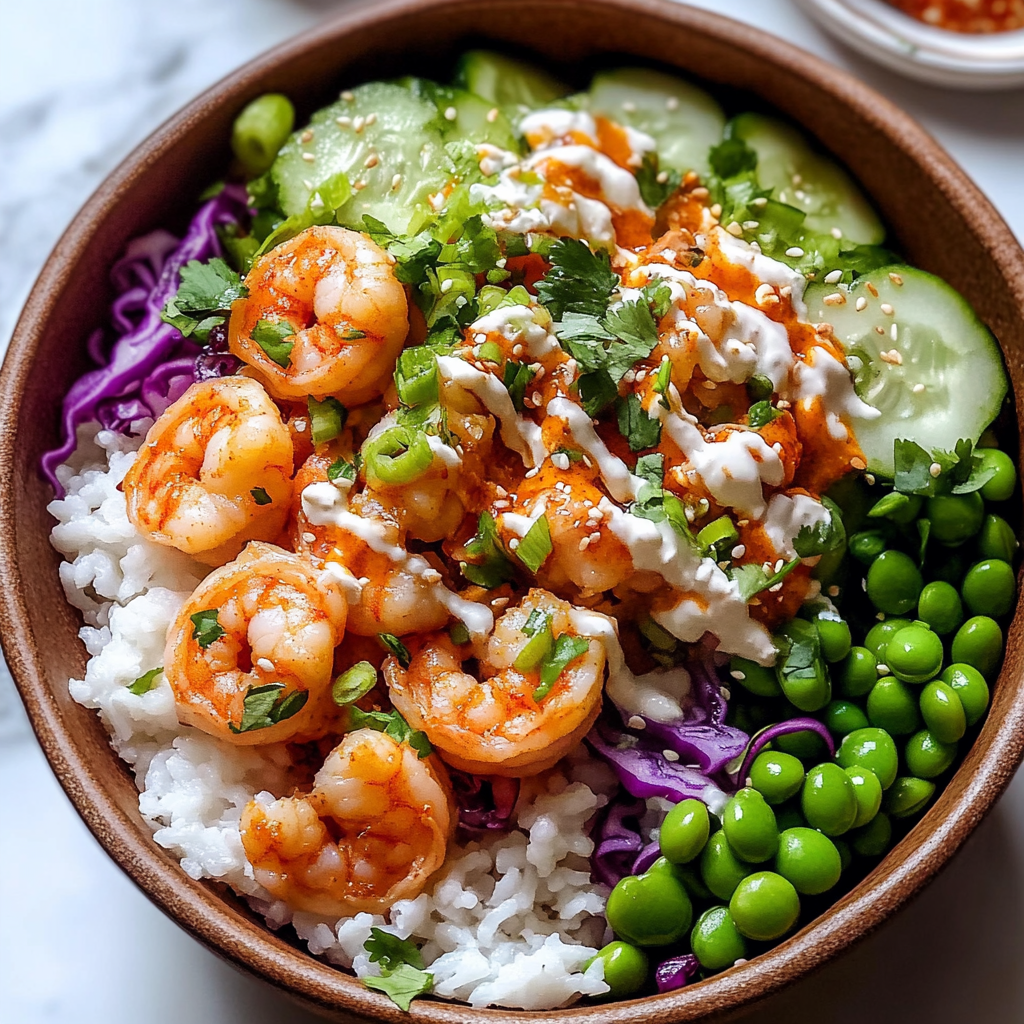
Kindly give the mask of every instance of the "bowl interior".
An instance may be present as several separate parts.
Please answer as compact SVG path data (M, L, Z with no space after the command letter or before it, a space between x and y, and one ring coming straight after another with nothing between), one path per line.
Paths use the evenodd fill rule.
M36 469L41 453L57 444L60 397L87 367L84 340L106 317L110 300L109 269L128 240L157 226L182 227L202 189L225 171L231 120L248 100L265 91L285 91L307 115L352 83L413 73L444 79L460 51L481 42L530 57L582 86L596 64L655 63L705 80L735 109L773 108L796 120L854 173L890 226L890 243L912 262L949 280L969 299L1002 343L1019 406L1024 373L1024 255L993 208L922 129L872 90L782 41L715 15L660 0L403 0L359 9L256 60L196 100L133 153L90 200L53 253L30 297L5 362L0 390L0 615L5 653L53 769L94 834L151 899L215 951L331 1016L431 1022L523 1018L525 1014L487 1011L417 999L410 1014L265 929L240 901L217 885L190 881L170 855L156 846L139 812L132 774L112 751L96 714L71 701L66 682L84 669L85 653L75 636L81 622L61 591L45 506L52 496ZM823 916L756 961L675 993L639 1001L561 1011L557 1016L590 1021L684 1021L729 1013L823 963L874 927L918 890L959 847L1008 782L1024 751L1021 621L1018 613L1010 630L1007 657L984 730L944 793L923 819L866 879ZM1014 451L1020 441L1015 424L1005 446Z

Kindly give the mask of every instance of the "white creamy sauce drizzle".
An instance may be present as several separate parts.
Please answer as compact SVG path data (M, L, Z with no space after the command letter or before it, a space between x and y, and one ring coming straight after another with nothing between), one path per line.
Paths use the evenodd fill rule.
M366 543L371 550L383 554L401 570L418 577L426 577L432 596L454 616L462 621L471 635L476 638L485 637L493 631L494 621L492 612L484 605L464 600L443 585L435 568L422 556L414 554L387 539L387 526L383 523L361 517L349 511L345 494L330 482L320 482L308 485L302 492L301 498L304 515L311 523L318 526L331 526L349 533ZM340 566L331 571L337 580L352 591L351 583L343 582L343 574L349 572Z
M541 308L522 305L510 305L499 307L475 321L467 330L467 335L497 333L509 341L523 344L527 355L533 360L540 360L553 353L562 350L558 340L548 329L551 320ZM537 316L542 314L546 323L538 322Z
M792 374L793 385L792 399L799 403L804 410L810 410L816 400L820 399L829 435L836 440L844 440L850 435L842 417L852 420L872 420L881 415L880 411L861 400L856 394L849 371L829 353L819 346L809 351L807 361L797 361Z
M506 446L519 454L528 468L539 466L546 457L547 451L542 438L540 426L519 415L516 411L508 391L496 376L477 369L464 360L448 356L439 356L437 360L439 372L443 379L465 389L475 395L486 409L498 419L502 439Z
M803 299L806 283L804 276L780 261L774 260L755 249L745 240L732 235L720 227L715 227L712 234L713 243L726 258L730 262L751 272L760 282L770 284L778 290L789 287L790 291L789 297L794 311L800 320L806 320L807 309Z
M791 559L797 555L793 542L804 526L814 529L816 525L829 522L830 514L823 504L808 495L802 494L787 495L780 492L773 495L769 501L762 525L766 535L771 543L773 548L780 557Z

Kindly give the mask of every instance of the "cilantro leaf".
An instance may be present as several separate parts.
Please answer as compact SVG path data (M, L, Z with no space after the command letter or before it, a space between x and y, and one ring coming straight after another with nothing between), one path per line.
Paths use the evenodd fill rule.
M287 321L274 322L260 319L255 326L251 335L252 339L265 353L269 358L283 368L287 369L290 365L290 355L295 343L285 340L296 333L295 328Z
M552 551L552 544L547 516L542 514L532 525L515 549L515 555L532 573L536 573Z
M533 699L538 703L546 697L564 670L571 663L589 650L589 640L584 637L578 637L562 634L557 637L551 650L544 658L540 665L540 685L533 691Z
M264 488L259 486L251 489L250 493L257 505L262 506L272 503L272 499Z
M664 455L660 453L643 455L638 459L633 473L655 487L662 487L664 476Z
M641 457L637 464L636 473L648 481L640 490L636 500L629 508L630 514L655 522L667 521L673 528L694 550L699 551L699 547L691 529L685 506L679 498L664 489L662 485L663 457L659 455Z
M408 1012L413 998L432 990L433 984L433 975L406 964L401 964L394 970L377 977L363 977L363 982L366 987L382 992L403 1011Z
M661 319L672 305L672 296L671 289L666 281L654 280L644 285L641 290L643 301L647 303L651 310L653 316L657 319Z
M208 609L191 614L190 619L193 624L192 639L197 641L201 648L206 649L226 632L218 623L219 609Z
M535 376L535 372L528 365L509 360L505 365L503 373L503 383L508 391L514 407L517 412L522 412L524 408L525 393L526 389Z
M132 683L127 685L127 689L134 695L139 696L153 689L156 679L163 671L163 665L149 671L140 676Z
M712 171L717 177L725 179L732 178L744 173L754 171L758 161L757 152L742 139L734 137L725 140L710 149L708 156Z
M577 382L582 407L591 418L595 418L617 398L618 394L617 386L606 370L601 369L582 374Z
M760 565L754 564L747 564L730 568L725 571L730 579L737 583L740 595L745 602L749 602L757 594L781 583L800 563L801 558L797 557L784 564L778 572L768 575Z
M894 456L895 470L893 486L895 491L904 494L930 497L949 493L962 494L979 490L992 476L992 467L984 467L982 459L974 452L972 443L967 439L958 440L952 452L936 449L929 452L914 441L898 439L894 443ZM938 466L937 476L932 474L932 468Z
M361 661L351 667L336 678L332 686L332 701L339 706L343 706L353 703L372 690L377 680L377 669L369 662Z
M658 343L657 328L649 306L644 302L630 300L610 310L604 321L604 326L621 341L621 345L613 344L609 347L607 369L616 383L638 360L648 357Z
M679 186L681 179L679 172L671 168L662 173L659 169L659 161L656 153L649 151L643 155L643 161L635 176L643 202L653 209L659 208Z
M371 935L364 944L364 950L369 956L370 962L381 964L382 970L391 971L403 963L422 971L425 965L419 948L409 940L404 940L395 935L377 927L371 927Z
M537 298L548 310L554 320L561 320L566 312L582 313L600 317L605 313L611 295L619 283L619 277L611 270L608 252L593 253L582 241L563 237L551 246L547 256L552 268L536 283Z
M340 479L350 481L354 481L356 476L356 469L355 465L340 457L327 469L327 477L329 481L333 482Z
M395 656L402 668L408 668L411 661L411 656L409 650L397 637L392 634L386 633L378 633L377 635L380 642L391 654Z
M797 683L802 680L815 679L825 683L826 671L822 657L820 639L817 628L813 624L801 619L795 619L781 629L774 639L778 652L776 663L776 671L780 683ZM785 692L790 694L790 686L783 685ZM800 710L816 710L816 708L800 707Z
M783 414L767 400L762 400L751 405L748 411L748 425L755 430L759 430L781 416Z
M345 424L347 417L347 409L335 398L328 396L320 401L311 395L307 399L307 405L310 422L312 440L315 446L331 440L339 435Z
M224 322L233 302L249 294L240 277L222 258L214 257L206 263L191 259L179 272L180 285L177 292L167 303L161 313L161 319L175 327L186 337L197 335L203 340L213 326Z
M240 724L228 723L232 733L239 734L271 727L294 716L304 707L308 700L309 692L305 690L296 690L283 695L284 683L276 682L248 688L243 701L243 716Z
M616 402L617 420L619 432L627 441L631 451L636 452L655 447L660 443L662 426L658 419L651 418L643 407L639 397L634 393L629 393L625 399L619 398Z
M461 571L469 581L486 589L493 589L515 578L515 568L498 539L496 524L492 515L485 511L479 516L477 534L465 544L466 554L475 561L461 563Z
M793 542L794 551L802 558L806 558L827 553L844 547L846 542L846 533L840 510L836 504L828 498L824 497L820 500L828 513L828 519L811 527L806 525L801 528Z
M390 712L374 711L365 712L356 705L350 704L348 712L351 729L370 728L387 735L399 743L405 742L416 751L420 759L426 758L433 750L425 733L412 729L401 714L396 709Z

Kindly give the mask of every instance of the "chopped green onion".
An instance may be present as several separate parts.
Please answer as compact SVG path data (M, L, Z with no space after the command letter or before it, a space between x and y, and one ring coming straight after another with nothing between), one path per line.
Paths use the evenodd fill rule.
M662 395L666 394L671 381L671 363L668 356L664 356L658 368L653 389L655 393Z
M532 573L536 573L552 551L552 544L549 526L546 515L541 515L532 525L515 550L516 556Z
M703 551L709 552L716 551L735 544L739 537L735 524L727 515L723 515L702 528L697 535L697 542Z
M556 640L550 653L540 665L540 685L534 690L533 699L538 703L546 697L566 667L589 650L589 640L584 637L577 637L561 634Z
M329 396L320 401L312 396L308 396L307 403L311 429L311 434L314 445L318 445L331 440L338 436L343 428L347 418L347 409L336 399Z
M503 376L503 383L508 391L514 407L518 413L524 410L525 390L536 374L528 365L509 360L505 365Z
M480 346L477 357L480 361L498 364L502 363L504 356L501 348L495 341L486 341Z
M515 569L499 540L495 521L492 515L487 511L480 513L477 534L464 545L468 556L479 562L461 562L461 571L470 582L488 589L493 589L515 578Z
M660 651L669 652L675 650L678 644L677 638L670 633L648 615L639 621L638 628L645 639L650 643L652 647Z
M756 402L770 399L774 392L774 385L771 379L763 374L754 374L747 380L746 385L747 393L752 402Z
M395 656L402 668L408 668L411 661L411 656L407 647L394 635L387 633L378 633L378 639L381 643L389 652Z
M521 672L529 672L536 668L550 653L554 644L554 639L550 624L550 616L542 613L542 624L534 630L529 639L515 659L514 668Z
M439 397L437 364L435 353L425 345L403 350L397 362L394 376L400 402L407 407L413 408L436 403Z
M295 343L284 339L294 336L296 332L295 328L287 321L274 322L260 319L255 326L251 334L252 339L265 353L269 358L283 368L287 369L291 364L290 355Z
M433 462L433 454L425 433L398 425L387 429L364 445L363 454L367 476L374 478L384 484L399 485L412 482L428 471Z
M468 629L464 623L460 622L454 622L449 630L449 636L453 644L460 646L469 642L470 638L470 634Z
M127 685L127 688L133 695L140 696L154 688L156 678L163 672L163 667L161 666L149 671L140 676L132 683Z
M351 341L364 339L367 336L365 331L349 328L342 331L336 331L342 341Z
M748 411L748 425L753 429L758 430L767 425L783 414L771 404L769 400L762 400L752 405Z
M363 661L354 665L335 679L332 688L332 698L334 703L339 706L344 706L354 702L373 689L377 680L377 671L371 663Z

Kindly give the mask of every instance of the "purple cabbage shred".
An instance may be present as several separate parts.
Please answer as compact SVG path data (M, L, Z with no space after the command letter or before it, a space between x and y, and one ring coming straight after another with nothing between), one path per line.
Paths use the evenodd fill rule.
M64 493L54 471L74 451L78 426L97 419L104 428L125 433L141 418L154 416L183 393L193 381L232 372L238 367L232 356L205 354L196 343L183 337L177 329L159 319L162 308L178 289L180 269L191 260L203 261L223 255L216 228L242 222L247 215L244 186L230 185L200 207L181 240L161 229L129 242L124 256L112 268L111 279L117 295L110 310L114 339L109 345L103 328L93 331L86 344L88 355L98 366L77 380L64 398L61 417L62 445L44 454L40 469L59 494Z
M507 830L519 795L520 780L516 778L494 777L483 778L454 769L448 769L459 813L459 827L466 832L479 834L498 829Z
M812 731L823 739L831 756L835 757L835 746L834 741L827 727L821 722L809 717L797 717L766 727L754 736L735 775L739 788L744 785L752 763L763 748L771 741L781 736L804 731Z
M667 959L658 965L655 974L655 980L659 993L664 993L684 987L698 971L700 967L697 957L692 954L685 954Z

